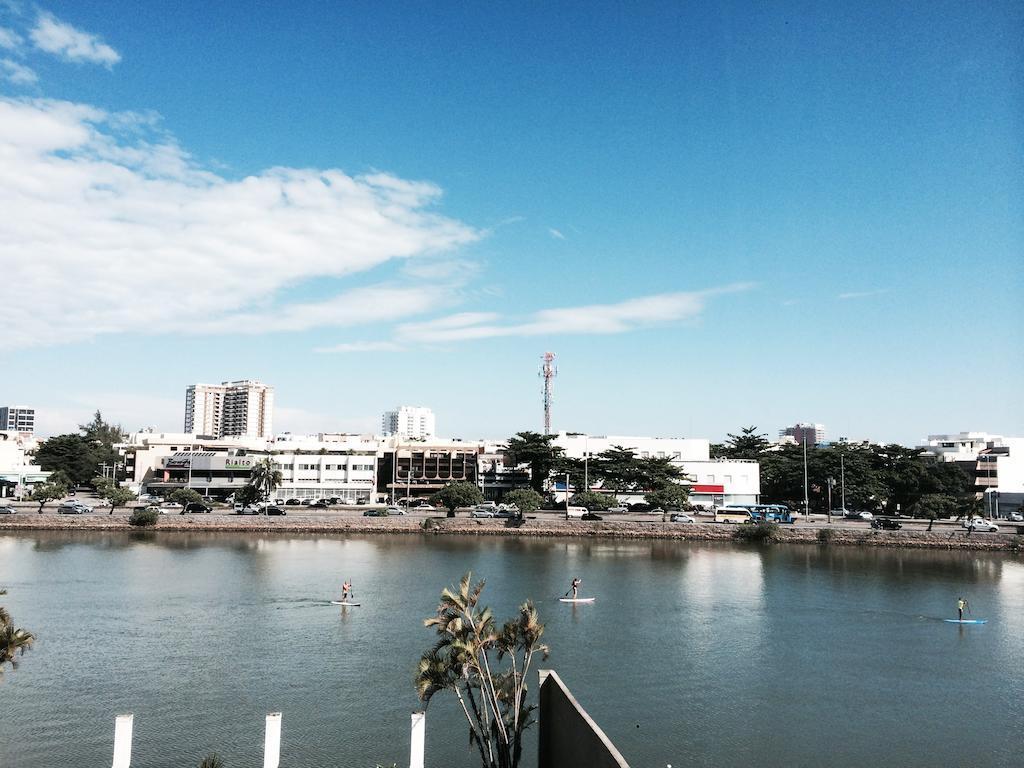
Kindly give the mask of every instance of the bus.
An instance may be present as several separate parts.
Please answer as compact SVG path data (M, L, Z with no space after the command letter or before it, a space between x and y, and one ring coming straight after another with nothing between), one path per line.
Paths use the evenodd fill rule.
M737 524L752 522L754 518L750 510L746 507L722 507L715 509L715 522Z
M792 524L796 522L796 518L785 504L759 504L748 507L754 521L761 521L774 522L786 524Z

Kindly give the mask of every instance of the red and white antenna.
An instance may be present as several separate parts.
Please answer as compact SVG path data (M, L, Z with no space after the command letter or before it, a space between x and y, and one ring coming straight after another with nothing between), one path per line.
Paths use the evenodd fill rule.
M545 352L542 357L543 363L539 375L543 380L544 433L546 435L551 434L551 409L553 397L553 379L558 373L557 368L554 367L553 362L555 358L555 354L551 352Z

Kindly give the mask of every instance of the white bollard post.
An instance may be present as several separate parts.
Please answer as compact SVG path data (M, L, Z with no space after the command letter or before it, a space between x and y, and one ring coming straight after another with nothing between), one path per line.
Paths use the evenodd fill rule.
M271 713L266 716L265 745L264 763L262 768L279 768L280 756L281 728L282 713Z
M116 716L115 725L114 748L112 768L130 768L133 726L133 714L124 714Z
M412 713L411 718L411 738L410 761L410 768L424 768L425 740L425 711L417 711Z

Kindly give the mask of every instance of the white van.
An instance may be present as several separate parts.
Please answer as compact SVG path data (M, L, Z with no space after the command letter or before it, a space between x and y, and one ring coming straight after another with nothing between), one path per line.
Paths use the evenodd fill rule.
M568 506L566 510L566 517L573 518L581 518L588 512L588 508L580 506Z

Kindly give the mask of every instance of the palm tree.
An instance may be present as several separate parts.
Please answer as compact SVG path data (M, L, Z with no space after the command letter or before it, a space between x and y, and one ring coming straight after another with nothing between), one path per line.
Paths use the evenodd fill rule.
M526 704L527 680L533 656L539 652L545 659L549 649L539 641L545 630L531 601L520 606L517 616L498 628L488 607L478 607L484 585L483 580L471 587L471 574L467 573L462 579L457 590L444 589L435 616L425 620L425 626L435 628L438 638L434 646L423 655L419 663L415 682L419 698L427 705L434 694L448 689L456 696L470 727L470 742L478 748L483 768L518 768L522 753L522 734L533 722L534 704Z
M251 470L250 483L257 491L260 497L269 501L273 493L281 484L283 480L283 474L276 469L273 460L269 457L256 463Z
M22 629L15 628L9 613L4 608L0 606L0 679L3 674L5 665L9 662L13 670L17 666L15 656L24 654L26 650L30 649L35 639L32 634ZM0 590L0 595L6 594L6 590Z

